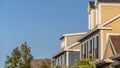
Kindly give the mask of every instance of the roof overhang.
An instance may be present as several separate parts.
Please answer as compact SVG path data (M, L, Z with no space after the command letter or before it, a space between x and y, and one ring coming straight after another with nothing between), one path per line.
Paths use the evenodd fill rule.
M95 6L97 7L99 3L120 3L120 0L95 0Z
M109 58L115 61L110 65L113 67L120 66L120 54L116 55Z
M53 56L52 58L56 58L61 55L65 53L66 51L67 50L62 50L60 51Z
M82 32L78 33L74 33L68 34L63 34L60 38L60 40L64 38L66 36L72 36L77 35L86 34L86 32Z
M66 50L62 50L55 54L52 58L56 58L60 56L66 52L67 51L74 52L72 51L79 52L81 50L79 49L64 49Z
M88 36L96 31L101 29L102 30L108 30L113 28L111 27L105 27L97 26L97 27L91 30L78 40L79 43L80 41Z
M99 67L102 66L100 67L110 65L113 61L112 60L108 58L108 59L103 60L99 60L93 63L98 67Z
M120 54L110 57L112 60L120 60Z
M91 10L95 10L94 2L89 2L88 5L88 13L92 12L91 11Z

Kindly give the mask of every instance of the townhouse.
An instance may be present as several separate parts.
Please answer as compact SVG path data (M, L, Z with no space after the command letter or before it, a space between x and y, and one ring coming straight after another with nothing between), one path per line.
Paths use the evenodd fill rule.
M56 66L60 65L62 67L66 66L69 67L73 65L75 61L75 60L80 58L80 44L81 46L80 42L78 42L76 41L86 33L84 32L82 33L77 33L67 34L63 34L61 38L60 37L61 43L61 50L52 57L54 62L55 67Z
M55 60L55 64L57 65L61 65L70 66L74 63L73 59L74 61L76 58L84 59L93 58L95 61L92 63L96 64L97 68L120 68L120 0L96 0L92 2L89 2L88 5L88 27L89 29L87 33L79 34L78 35L78 36L75 40L67 38L70 36L76 36L76 34L71 35L67 34L62 36L61 38L62 42L61 48L63 49L53 57ZM76 49L72 48L74 49L71 48L72 46L76 46ZM77 52L76 54L74 53ZM76 40L77 38L78 40ZM61 57L62 55L62 59ZM71 60L72 58L72 62ZM79 39L78 38L79 36ZM76 56L77 54L77 57Z
M119 55L120 53L120 29L119 31L120 27L120 0L96 0L93 2L89 2L88 7L89 30L85 35L78 40L81 44L80 49L80 59L84 59L91 58L95 59L95 62L94 62L97 66L97 68L113 67L117 67L120 68L120 61L117 60L120 59Z

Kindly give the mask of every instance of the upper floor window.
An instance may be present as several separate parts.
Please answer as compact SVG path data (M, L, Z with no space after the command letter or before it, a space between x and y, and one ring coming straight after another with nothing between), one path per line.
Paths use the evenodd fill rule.
M86 47L86 55L88 59L89 53L88 49L89 45L88 47L88 42L87 40Z
M93 58L98 59L98 54L99 56L98 52L99 54L98 50L99 52L98 48L99 44L99 37L97 36L93 38L83 44L82 43L81 51L82 55L81 53L83 59L84 58Z
M86 58L86 42L84 45L84 58Z
M89 41L88 42L88 57L92 58L92 40L91 40Z
M90 53L90 41L88 41L88 57Z
M98 42L99 37L97 35L94 39L94 58L97 59L98 59L98 53L100 52L98 52L99 40Z
M86 43L85 43L83 44L82 45L82 58L86 58Z
M82 43L81 48L81 56L83 59L84 52L83 51L84 47Z
M92 44L93 56L94 58L94 37L92 40Z

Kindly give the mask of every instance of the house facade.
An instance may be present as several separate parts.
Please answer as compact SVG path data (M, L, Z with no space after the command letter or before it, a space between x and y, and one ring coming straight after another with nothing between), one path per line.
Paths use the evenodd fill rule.
M86 33L84 31L83 33L79 33L67 34L62 34L64 35L60 38L61 42L61 50L53 56L54 65L56 66L60 65L62 67L66 66L69 67L73 65L75 61L75 59L79 59L80 57L80 44L81 46L80 42L78 42L76 41Z
M85 35L78 40L81 44L80 49L80 59L84 59L91 58L95 59L95 63L97 66L97 68L112 67L111 64L112 63L115 61L113 58L111 60L111 56L112 57L116 58L114 57L120 54L120 29L119 31L120 27L120 0L96 0L93 2L89 2L88 7L89 30ZM118 66L120 64L119 62Z
M64 35L61 37L62 43L61 48L63 49L53 57L55 61L55 65L68 66L68 67L72 65L73 64L75 59L77 58L84 59L93 58L95 60L94 63L95 65L96 63L97 68L120 68L120 0L96 0L93 2L89 2L88 5L88 27L89 29L87 33L79 34L78 33L78 37L74 38L79 40L76 40L68 38L70 36L77 36L75 35ZM70 47L75 47L76 45L76 48L72 48Z

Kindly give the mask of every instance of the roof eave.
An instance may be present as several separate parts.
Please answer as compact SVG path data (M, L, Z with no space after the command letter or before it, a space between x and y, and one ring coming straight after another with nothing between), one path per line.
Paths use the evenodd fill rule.
M110 57L110 59L115 60L116 60L120 59L120 54Z
M67 51L65 50L61 50L61 51L54 55L52 58L55 58L61 54Z
M79 42L86 37L92 33L98 30L103 29L108 29L108 30L113 28L109 27L106 27L108 28L104 27L98 26L97 27L91 30L78 40L77 42Z

